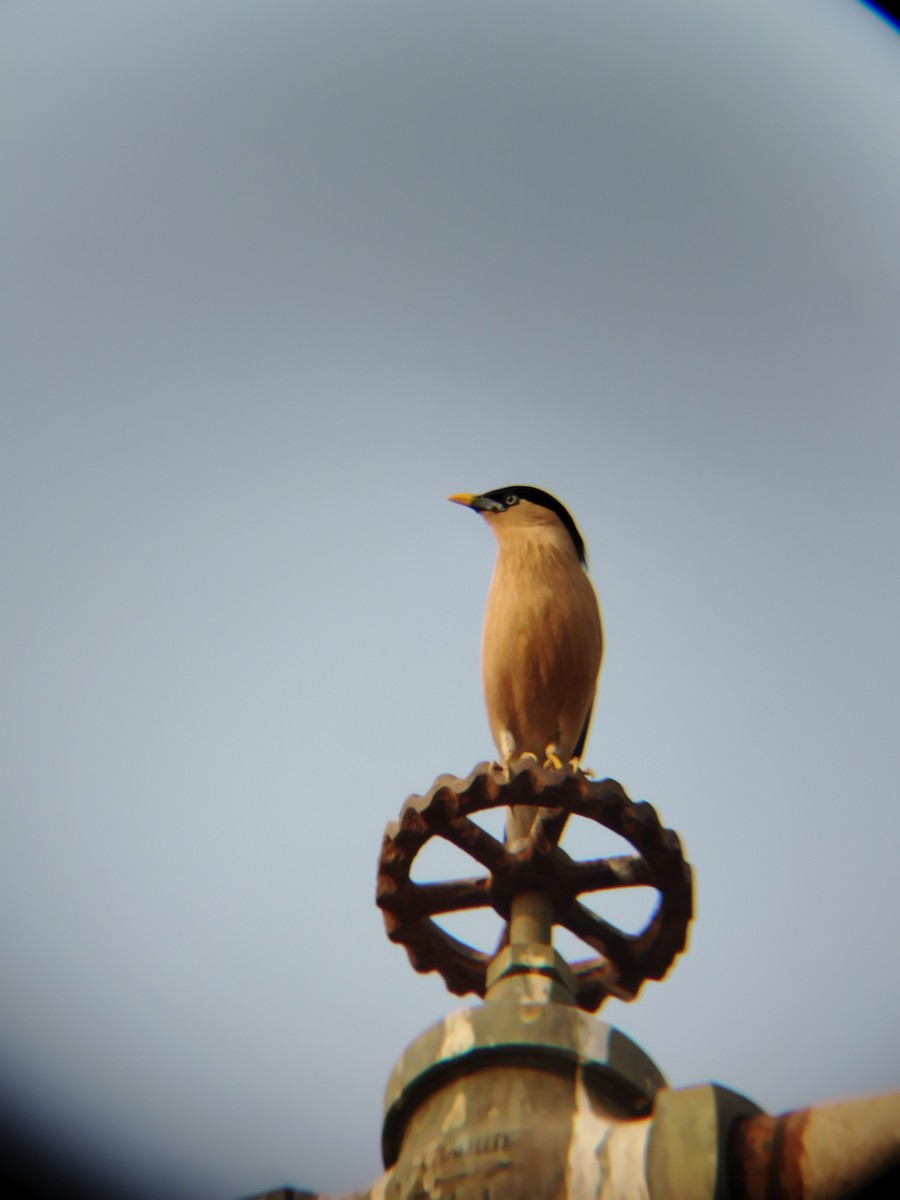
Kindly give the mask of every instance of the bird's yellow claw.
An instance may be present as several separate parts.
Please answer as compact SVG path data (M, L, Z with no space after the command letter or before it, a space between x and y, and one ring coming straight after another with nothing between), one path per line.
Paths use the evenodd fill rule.
M594 778L595 772L589 768L585 769L581 767L579 757L571 757L567 764L570 773L574 775L580 772L584 775L590 778Z

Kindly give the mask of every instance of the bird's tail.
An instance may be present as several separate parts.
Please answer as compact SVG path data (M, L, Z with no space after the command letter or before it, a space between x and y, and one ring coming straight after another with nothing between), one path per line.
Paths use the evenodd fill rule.
M506 827L506 840L507 844L529 836L539 811L538 807L528 807L519 806L508 809Z

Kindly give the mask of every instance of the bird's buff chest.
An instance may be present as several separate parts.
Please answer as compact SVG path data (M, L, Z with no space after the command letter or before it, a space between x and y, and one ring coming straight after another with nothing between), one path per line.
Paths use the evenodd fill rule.
M486 698L494 697L509 714L525 707L542 691L566 696L581 675L585 676L584 684L593 688L599 663L601 633L597 603L590 581L576 558L551 547L516 545L502 548L498 556L486 606L482 646L482 671Z

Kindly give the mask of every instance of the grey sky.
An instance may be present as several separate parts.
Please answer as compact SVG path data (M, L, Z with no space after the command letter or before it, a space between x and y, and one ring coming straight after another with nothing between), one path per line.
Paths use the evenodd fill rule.
M773 1110L897 1085L898 601L900 206L900 39L863 7L841 0L545 3L283 2L21 3L0 4L0 189L3 585L0 1074L7 1104L145 1177L133 1197L233 1197L285 1181L322 1190L356 1189L377 1175L381 1088L403 1046L457 1003L385 940L372 896L381 832L409 794L492 755L477 676L480 623L494 549L487 529L443 498L450 492L530 482L560 495L583 529L609 641L587 760L681 831L699 888L691 948L665 984L602 1012L650 1052L675 1086L717 1078Z

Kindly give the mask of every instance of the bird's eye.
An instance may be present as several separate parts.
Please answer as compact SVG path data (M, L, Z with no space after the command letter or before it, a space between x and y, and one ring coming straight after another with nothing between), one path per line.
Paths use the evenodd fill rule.
M510 494L505 497L505 502L506 507L510 507L514 505L518 502L518 497L514 494Z

